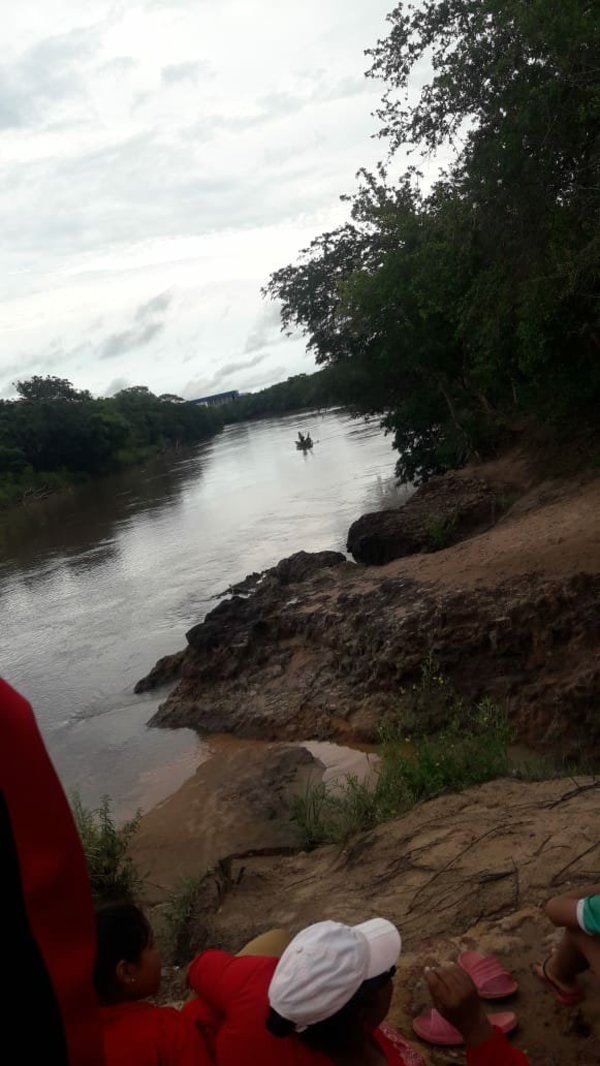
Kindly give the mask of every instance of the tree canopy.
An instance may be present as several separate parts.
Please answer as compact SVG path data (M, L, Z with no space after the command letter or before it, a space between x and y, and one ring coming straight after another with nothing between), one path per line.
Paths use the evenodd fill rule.
M454 144L454 162L427 191L414 165L397 184L390 184L382 167L375 175L362 172L347 224L316 239L296 263L274 273L265 292L281 302L284 328L301 327L319 363L347 365L354 407L382 415L400 453L399 472L406 480L419 480L491 448L506 419L522 411L564 427L595 420L600 395L600 5L578 0L426 0L418 5L401 3L389 14L389 33L371 52L371 76L384 80L385 89L379 115L392 152L407 146L418 156ZM414 81L428 61L432 75L415 96Z
M57 488L71 480L101 475L149 456L169 446L191 444L212 436L222 428L223 420L220 412L184 403L165 402L152 394L145 386L137 386L124 390L112 398L93 399L89 392L77 390L68 380L37 376L16 385L21 400L0 402L0 506L15 502L28 492Z

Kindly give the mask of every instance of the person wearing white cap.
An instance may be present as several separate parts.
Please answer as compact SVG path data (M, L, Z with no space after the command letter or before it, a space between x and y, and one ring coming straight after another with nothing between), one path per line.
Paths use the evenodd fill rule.
M395 926L385 919L375 918L354 926L331 921L320 922L305 929L292 940L279 961L268 989L270 1011L267 1021L268 1030L279 1038L296 1033L306 1047L325 1055L334 1063L396 1063L405 1066L421 1066L422 1057L408 1042L383 1025L391 1004L393 989L392 981L401 949L401 937Z
M394 974L401 949L401 936L394 925L380 917L353 926L329 920L308 926L290 941L279 932L264 935L236 956L214 949L203 952L188 968L188 985L199 998L186 1004L211 1046L216 1066L408 1066L425 1066L422 1056L403 1036L384 1023L392 1000ZM503 1032L491 1026L471 978L455 964L425 974L435 1008L459 1030L467 1047L467 1066L527 1066L527 1058L509 1043Z
M385 919L375 918L354 926L328 920L309 926L288 943L279 959L262 955L232 956L224 952L206 950L188 969L188 983L198 996L202 1006L192 1007L200 1023L206 1025L210 1011L214 1020L214 1055L219 1066L323 1066L333 1063L390 1064L397 1066L424 1066L422 1057L408 1041L382 1025L391 1003L395 968L401 949L401 937L395 926Z

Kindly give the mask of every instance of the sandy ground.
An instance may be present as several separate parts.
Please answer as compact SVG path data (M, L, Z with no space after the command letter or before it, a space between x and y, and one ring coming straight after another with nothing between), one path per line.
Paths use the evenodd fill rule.
M494 528L485 533L435 554L414 556L394 562L381 569L381 575L404 575L420 582L439 582L460 587L479 585L492 585L516 575L538 573L550 576L565 576L582 571L596 573L600 570L600 478L586 484L565 486L561 483L549 483L526 494Z

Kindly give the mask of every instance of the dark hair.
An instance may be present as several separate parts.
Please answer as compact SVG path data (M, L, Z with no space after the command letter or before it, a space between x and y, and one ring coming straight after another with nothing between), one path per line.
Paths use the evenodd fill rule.
M117 992L116 967L121 960L133 963L139 962L143 951L149 946L152 936L151 926L142 911L133 904L124 903L105 906L96 912L96 928L97 944L94 974L94 984L97 996L103 1004L113 1002Z
M362 983L357 992L338 1012L323 1021L310 1026L296 1035L309 1047L327 1054L333 1054L349 1042L361 1008L367 1008L371 1006L378 992L391 981L396 971L394 966L390 971ZM296 1032L295 1024L284 1018L271 1008L266 1022L267 1028L272 1035L283 1038Z

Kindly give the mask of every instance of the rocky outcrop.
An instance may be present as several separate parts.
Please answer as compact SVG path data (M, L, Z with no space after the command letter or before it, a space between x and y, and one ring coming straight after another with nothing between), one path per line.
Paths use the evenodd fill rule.
M600 636L600 575L582 574L570 578L516 577L492 587L454 589L415 584L404 577L362 571L342 564L318 571L313 578L290 589L269 573L249 598L236 597L222 603L187 636L189 644L182 661L181 680L153 719L153 725L191 727L203 732L282 740L325 739L375 739L382 716L396 707L400 689L418 680L423 663L430 657L459 694L472 701L488 696L505 704L524 740L574 753L600 741L600 724L596 712L600 695L600 661L596 653Z
M137 695L146 692L151 691L158 687L166 685L178 679L185 656L185 649L174 654L162 657L155 665L148 675L137 683L134 690Z
M441 477L435 477L420 487L401 508L365 514L351 525L348 535L347 549L358 562L369 565L383 565L395 559L416 553L438 550L494 524L505 508L508 487L492 486L480 478L467 478L451 472Z

